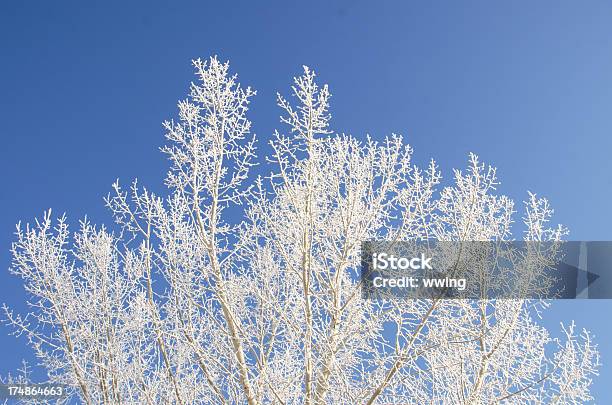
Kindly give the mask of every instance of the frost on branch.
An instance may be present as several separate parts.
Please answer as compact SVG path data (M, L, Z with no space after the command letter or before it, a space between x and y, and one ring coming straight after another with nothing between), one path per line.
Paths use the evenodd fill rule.
M534 318L534 309L543 310L546 303L515 300L456 300L366 301L361 298L358 271L361 241L372 239L407 240L510 240L515 209L513 201L497 193L496 170L470 154L467 169L454 171L454 178L443 187L441 174L434 160L423 170L412 163L412 148L397 134L378 141L334 133L330 128L329 87L318 85L310 68L294 80L291 97L277 96L283 127L271 139L271 154L262 158L274 167L269 177L252 180L248 172L256 162L255 143L247 113L253 90L241 86L227 64L214 59L194 61L196 78L186 99L178 103L178 118L164 123L168 144L161 149L170 160L166 193L156 195L134 182L126 190L116 182L106 201L117 225L112 231L83 221L73 235L63 217L53 223L50 211L32 226L19 227L13 247L12 272L23 279L32 312L22 316L5 307L5 319L17 335L26 337L51 381L69 384L73 397L86 404L229 403L580 403L590 399L590 385L599 363L597 351L588 332L576 333L573 324L563 329L565 340L555 340ZM559 241L566 229L547 227L553 213L547 201L529 193L523 217L526 240Z

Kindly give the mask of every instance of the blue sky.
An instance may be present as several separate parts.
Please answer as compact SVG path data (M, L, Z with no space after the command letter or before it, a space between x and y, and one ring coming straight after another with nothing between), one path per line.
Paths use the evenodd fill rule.
M612 3L600 1L410 2L225 2L103 2L87 5L82 2L3 1L0 5L0 166L3 184L0 193L0 299L19 308L24 296L19 281L5 271L10 262L9 248L16 221L32 219L51 206L55 213L67 212L74 222L86 214L96 222L111 222L101 200L117 177L126 182L135 177L159 192L167 164L157 148L163 144L162 120L175 116L177 100L184 98L192 75L190 59L216 54L230 61L241 82L257 89L250 116L260 139L265 140L277 126L279 111L275 106L275 91L287 94L291 78L306 64L317 70L321 80L330 83L332 94L333 129L363 137L367 132L377 139L394 132L403 134L414 147L417 163L437 158L447 178L452 167L463 167L471 150L498 167L502 192L521 202L529 189L550 198L559 220L570 228L572 240L611 240L612 147ZM603 382L612 380L612 328L608 322L612 301L586 302L556 302L544 322L552 328L570 317L594 332L601 346L604 367L594 389L600 403L612 397L612 389ZM1 354L0 371L14 370L26 354L25 341L6 336L7 329L0 331Z

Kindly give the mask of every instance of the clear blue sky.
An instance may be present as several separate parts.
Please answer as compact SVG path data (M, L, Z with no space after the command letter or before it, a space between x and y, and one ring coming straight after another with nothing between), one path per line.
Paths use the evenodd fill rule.
M610 199L612 188L612 3L600 1L396 2L331 1L319 2L152 2L44 2L6 0L0 3L0 170L2 174L0 230L0 299L19 308L24 296L19 281L5 271L10 261L9 248L16 221L32 219L51 206L57 214L67 212L73 221L87 214L96 222L111 222L101 200L117 177L126 182L135 177L159 192L167 164L157 148L163 144L162 121L175 115L177 100L184 98L191 75L190 58L214 55L230 60L241 81L258 89L251 113L255 131L264 141L278 125L274 96L277 90L287 93L290 80L304 63L315 68L332 89L333 129L361 136L369 133L376 137L401 132L415 148L417 162L436 157L447 177L452 167L463 167L471 150L498 167L502 192L521 202L528 189L549 197L557 211L557 219L569 227L573 240L612 240ZM601 346L604 367L594 389L599 403L612 400L612 351L611 302L555 302L545 323L555 330L559 320L572 318L595 333ZM24 340L6 336L0 329L0 372L14 370L27 353Z

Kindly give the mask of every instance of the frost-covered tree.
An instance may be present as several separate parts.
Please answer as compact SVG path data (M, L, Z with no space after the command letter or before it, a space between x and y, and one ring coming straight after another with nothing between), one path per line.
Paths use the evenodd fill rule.
M591 398L589 387L598 366L598 353L587 332L577 332L573 323L563 329L564 340L553 339L535 320L548 303L530 300L364 300L360 293L359 270L360 242L367 240L510 240L514 209L513 200L496 194L496 172L470 154L467 170L454 172L454 180L444 187L435 162L423 170L412 164L412 149L396 134L380 142L331 132L328 87L316 85L314 72L307 68L293 81L293 100L277 95L284 131L275 132L267 160L273 167L271 176L253 179L248 172L256 162L255 141L246 113L254 91L243 87L228 73L229 65L214 58L194 61L197 81L191 85L189 97L178 104L178 119L164 122L168 144L162 149L172 163L165 181L169 191L161 197L134 184L125 191L117 182L106 201L118 225L111 230L82 221L78 232L71 233L64 217L53 221L50 211L34 224L18 228L11 271L23 279L32 311L23 317L6 308L5 316L17 334L25 335L51 381L72 386L72 397L86 404L323 403L452 403L583 403ZM559 240L565 232L562 227L551 229L547 225L552 213L546 200L530 194L524 207L525 240L544 241Z

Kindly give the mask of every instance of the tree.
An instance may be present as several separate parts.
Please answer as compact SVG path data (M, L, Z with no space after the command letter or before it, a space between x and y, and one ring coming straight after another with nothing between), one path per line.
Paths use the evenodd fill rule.
M370 301L361 299L358 268L361 241L370 239L507 240L512 237L513 200L495 194L496 172L470 154L467 171L454 171L454 183L441 187L441 174L433 160L424 171L411 162L413 150L396 134L380 142L331 133L328 86L317 86L314 72L306 67L291 87L297 104L277 95L287 135L276 132L271 142L273 174L251 180L249 170L256 162L255 143L246 114L254 90L243 88L229 72L229 65L214 58L193 61L198 82L192 83L188 99L178 103L178 120L164 122L168 144L162 149L172 164L165 181L170 191L162 198L134 184L126 191L117 183L106 201L118 226L114 232L82 220L79 231L71 237L65 217L53 222L50 210L32 226L18 227L11 271L23 279L32 310L25 318L5 307L6 318L18 334L25 334L52 382L67 383L85 404L146 403L308 403L581 403L591 398L589 386L598 366L598 352L587 332L577 333L573 324L563 329L566 340L555 340L533 318L548 303L528 300L424 300ZM525 207L526 240L561 240L565 229L546 227L552 213L547 201L531 193Z

